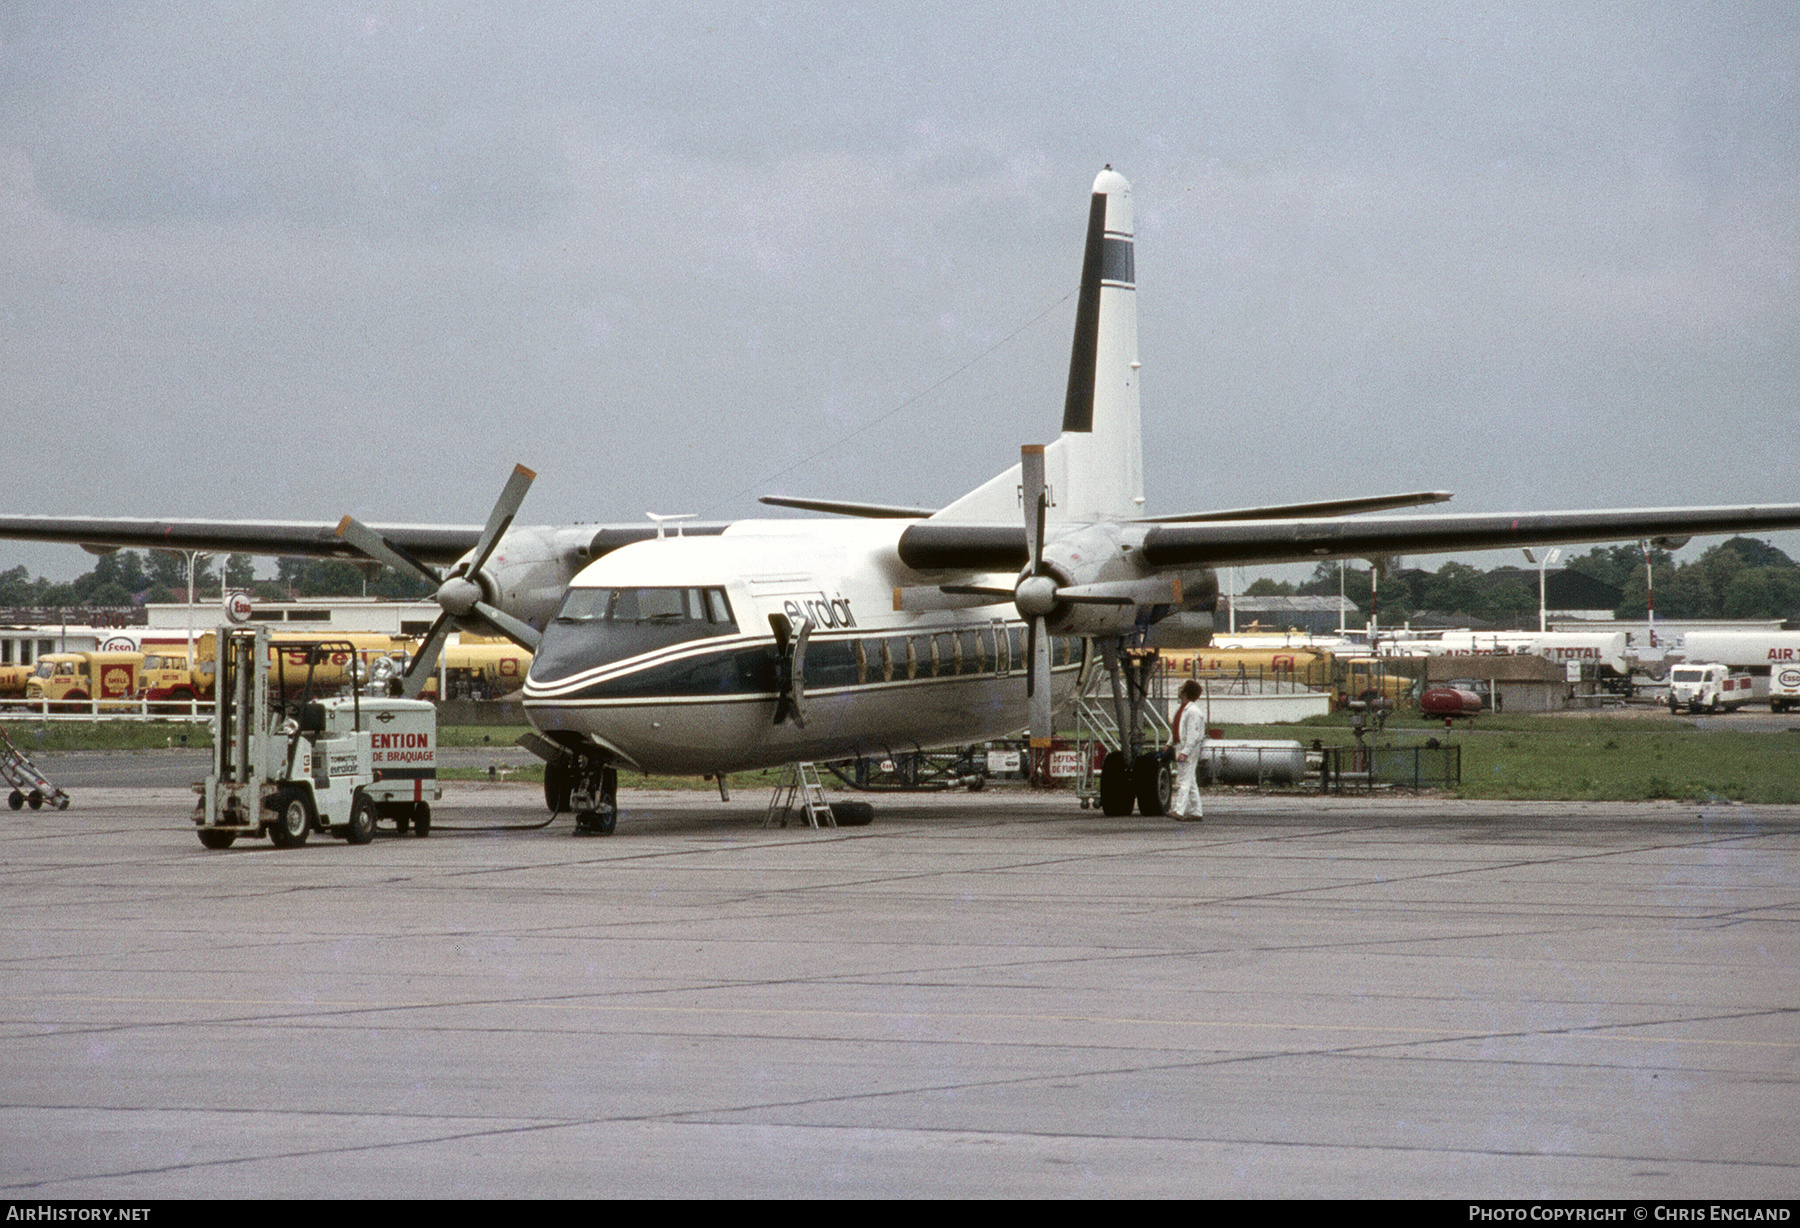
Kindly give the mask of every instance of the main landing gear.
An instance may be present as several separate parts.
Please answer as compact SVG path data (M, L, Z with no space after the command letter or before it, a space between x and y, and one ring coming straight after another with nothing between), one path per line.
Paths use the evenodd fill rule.
M1099 800L1102 813L1110 817L1127 816L1135 808L1145 817L1166 815L1173 791L1172 768L1165 754L1144 747L1142 734L1149 679L1157 658L1155 650L1128 649L1123 638L1115 642L1103 642L1102 649L1112 681L1113 702L1122 748L1107 753L1102 761L1099 782Z

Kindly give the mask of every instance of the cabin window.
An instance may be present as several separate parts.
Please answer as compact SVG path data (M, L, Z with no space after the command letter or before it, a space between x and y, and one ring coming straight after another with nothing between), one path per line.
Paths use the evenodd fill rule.
M959 646L961 650L961 658L959 662L959 673L974 673L985 672L986 668L984 649L984 637L977 631L958 633Z
M859 640L854 643L854 655L856 671L856 685L865 685L868 680L868 657L864 641Z

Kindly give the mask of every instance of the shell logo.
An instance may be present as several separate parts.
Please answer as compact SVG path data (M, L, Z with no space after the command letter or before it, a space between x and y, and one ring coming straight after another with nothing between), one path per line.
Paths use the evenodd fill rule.
M102 684L106 694L122 694L130 687L130 671L124 668L114 667L104 671L102 678Z
M502 658L499 663L499 673L504 676L515 676L518 671L518 663L516 659L512 658Z

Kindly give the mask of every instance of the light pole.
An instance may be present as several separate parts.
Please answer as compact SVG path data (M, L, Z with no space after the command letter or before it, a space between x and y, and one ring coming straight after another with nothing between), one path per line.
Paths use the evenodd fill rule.
M1536 564L1540 572L1540 633L1545 633L1547 629L1546 596L1546 568L1554 564L1560 556L1560 547L1549 550L1541 562L1535 558L1532 551L1526 547L1522 551L1528 562Z

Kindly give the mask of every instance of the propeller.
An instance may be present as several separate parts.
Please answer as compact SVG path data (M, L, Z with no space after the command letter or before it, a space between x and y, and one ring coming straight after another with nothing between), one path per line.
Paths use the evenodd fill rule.
M1030 709L1031 746L1038 751L1050 747L1052 736L1051 647L1047 626L1050 616L1069 605L1132 607L1182 603L1180 577L1153 577L1064 585L1045 557L1049 495L1045 479L1045 448L1041 445L1024 445L1021 450L1021 481L1029 556L1027 567L1010 593L1016 607L1028 624L1028 661L1027 692ZM974 585L942 587L945 594L967 596L1000 596L1007 591Z
M1015 605L1028 622L1027 654L1030 664L1027 680L1031 745L1034 751L1047 751L1052 744L1051 660L1047 618L1057 605L1057 584L1044 565L1043 551L1046 529L1048 494L1045 484L1044 446L1024 445L1021 450L1021 487L1025 509L1027 538L1030 552L1027 573L1019 581L1014 590Z
M442 610L401 678L401 694L416 699L430 675L456 621L481 621L527 650L536 651L541 635L531 625L489 603L480 580L481 570L511 524L536 474L522 465L516 465L494 506L467 565L443 575L353 517L345 516L335 532L348 544L371 559L431 585Z

